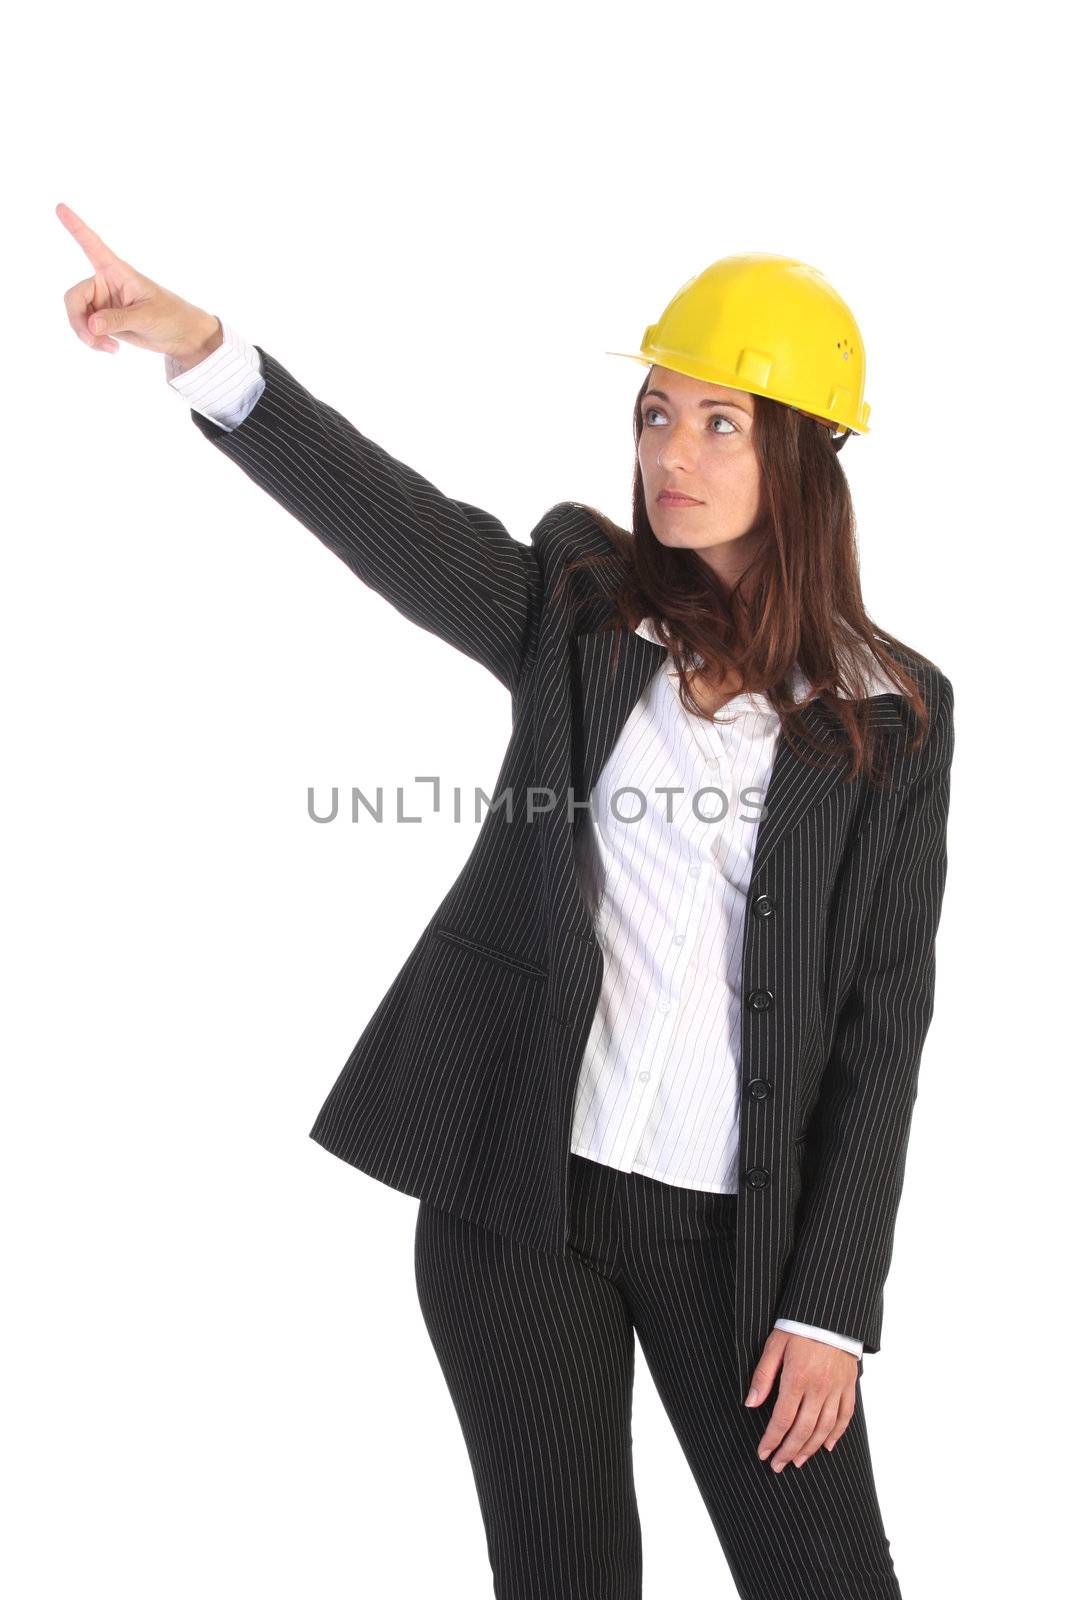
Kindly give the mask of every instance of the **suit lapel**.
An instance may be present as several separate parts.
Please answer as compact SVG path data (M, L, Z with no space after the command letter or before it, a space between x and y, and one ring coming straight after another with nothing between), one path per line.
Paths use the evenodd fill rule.
M580 711L576 732L581 747L576 752L575 769L579 776L583 798L588 797L633 708L663 661L666 652L664 647L628 630L577 633ZM611 659L616 640L618 644L618 663L613 674Z
M576 747L574 769L583 799L588 797L635 704L666 657L666 648L628 629L578 632L575 636L578 673L579 716L575 728ZM849 765L848 757L825 757L809 750L801 757L782 735L779 739L758 831L753 863L753 879L773 852L809 811L843 781ZM836 724L821 700L816 700L799 713L804 724L825 742ZM889 728L902 725L895 695L881 694L872 698L871 725ZM611 658L617 639L618 659L613 672Z

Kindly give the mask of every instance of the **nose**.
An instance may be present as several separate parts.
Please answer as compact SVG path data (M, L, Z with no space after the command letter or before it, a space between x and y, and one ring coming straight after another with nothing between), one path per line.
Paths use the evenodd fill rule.
M698 447L695 439L687 436L683 430L673 429L664 435L656 456L657 464L661 469L668 472L676 468L682 471L691 471L696 463Z

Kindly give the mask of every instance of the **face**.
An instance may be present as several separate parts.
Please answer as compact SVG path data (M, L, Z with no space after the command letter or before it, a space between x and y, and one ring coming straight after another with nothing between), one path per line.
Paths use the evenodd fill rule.
M656 538L666 546L693 550L723 578L732 583L750 558L760 500L761 474L753 438L755 402L751 394L654 366L641 404L642 426L638 449L647 514ZM683 501L666 498L672 490L689 498Z

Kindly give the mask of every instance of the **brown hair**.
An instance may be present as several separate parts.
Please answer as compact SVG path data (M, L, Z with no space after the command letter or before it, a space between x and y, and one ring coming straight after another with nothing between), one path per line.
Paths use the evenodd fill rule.
M664 624L665 642L679 673L679 691L687 711L710 718L693 698L689 680L697 653L716 676L739 672L746 691L764 693L781 719L783 738L822 751L853 751L849 777L877 774L877 750L863 678L872 658L910 704L924 737L930 717L918 686L897 653L930 666L934 664L873 623L862 602L852 498L838 455L850 434L835 437L829 424L786 405L755 394L754 443L763 470L758 523L766 533L737 586L731 590L695 551L665 547L655 537L647 513L639 461L634 462L632 535L594 508L586 506L624 561L624 577L612 595L618 612L604 625L611 630L633 629L647 615ZM817 742L799 714L817 696L830 709L838 737L828 745ZM796 663L812 685L810 699L797 703L790 692L790 673ZM652 374L651 367L634 404L635 448L643 430L642 402ZM614 557L604 552L569 562L564 574Z

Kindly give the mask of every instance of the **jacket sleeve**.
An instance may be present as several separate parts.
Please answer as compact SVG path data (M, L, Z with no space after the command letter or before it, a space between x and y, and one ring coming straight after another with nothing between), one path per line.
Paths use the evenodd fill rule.
M900 803L866 917L854 976L841 1012L808 1133L808 1164L798 1208L794 1246L784 1271L776 1315L832 1328L863 1341L864 1352L880 1349L884 1286L890 1263L922 1049L932 1015L935 972L935 942L947 872L947 823L954 736L952 684L941 674L941 695L908 789Z
M541 602L541 571L533 548L512 537L495 515L461 500L450 498L367 436L326 403L313 396L276 359L257 345L265 387L238 426L229 429L192 409L193 423L211 442L327 546L362 580L416 625L436 635L486 667L510 690L516 689Z

